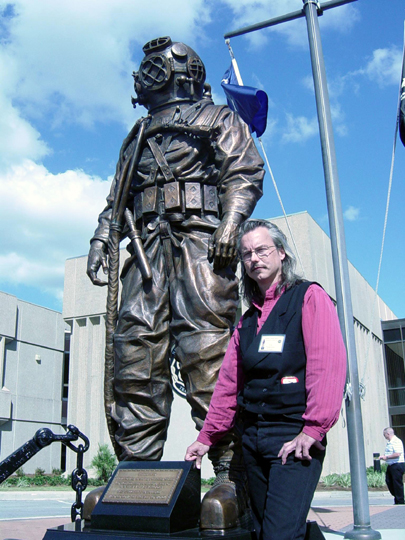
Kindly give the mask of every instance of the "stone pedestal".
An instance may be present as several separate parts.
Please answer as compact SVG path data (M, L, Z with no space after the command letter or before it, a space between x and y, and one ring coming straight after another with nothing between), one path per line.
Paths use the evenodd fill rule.
M216 536L215 531L200 531L198 526L200 517L201 497L201 486L200 471L194 468L194 464L189 462L121 462L115 471L100 499L93 510L90 523L79 521L48 530L43 540L90 540L103 539L130 540L197 539ZM250 531L240 528L218 533L221 538L252 540Z

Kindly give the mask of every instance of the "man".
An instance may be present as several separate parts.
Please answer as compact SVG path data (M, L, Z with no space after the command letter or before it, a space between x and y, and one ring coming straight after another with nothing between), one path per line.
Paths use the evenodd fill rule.
M306 532L306 519L314 492L320 476L325 453L326 434L338 419L342 400L346 369L346 355L335 307L326 293L318 284L301 280L294 271L295 259L283 233L273 224L264 220L248 220L240 228L238 248L242 263L242 281L244 296L250 307L237 326L227 350L205 423L196 441L187 450L185 460L194 460L200 468L202 457L234 424L238 408L244 424L242 442L255 530L258 540L304 540Z
M404 447L402 441L396 436L394 430L390 427L388 427L383 430L383 435L387 441L385 451L385 455L381 455L379 459L386 462L388 466L386 473L386 483L390 492L394 497L394 504L404 504L404 489L403 476L405 472L404 451Z
M146 107L150 115L138 122L124 142L107 206L99 218L99 225L92 239L88 260L88 275L95 285L105 284L96 276L99 268L107 269L107 247L117 226L114 210L126 208L127 223L121 234L123 239L128 232L136 240L122 273L122 293L117 325L114 334L115 365L113 383L114 402L109 410L116 427L113 438L120 460L157 460L161 458L168 427L172 397L169 354L174 345L195 424L201 430L229 339L238 303L238 283L235 273L236 240L239 226L252 212L262 193L263 165L246 124L226 106L214 106L209 87L205 82L205 67L198 55L188 46L165 37L148 42L144 47L145 56L135 77L136 102ZM223 491L226 483L236 504L235 485L228 481L231 462L237 472L241 469L241 456L234 452L235 440L233 435L210 450L210 455L218 480L203 504L202 528L223 528L236 525L235 519L207 517L217 513L215 493ZM123 185L129 186L127 199L121 202L127 190ZM237 518L242 511L240 507L236 512Z

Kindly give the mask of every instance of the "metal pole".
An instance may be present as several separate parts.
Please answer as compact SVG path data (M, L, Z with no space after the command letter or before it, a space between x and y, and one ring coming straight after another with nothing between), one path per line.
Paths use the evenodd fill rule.
M325 68L321 43L317 10L319 4L314 0L303 0L308 32L320 133L328 209L338 313L343 336L345 340L348 357L348 381L351 385L352 393L351 399L346 399L346 407L353 507L354 521L354 529L345 534L344 538L355 539L376 540L381 538L380 532L371 530L365 458L364 441L359 390L359 383L350 288L345 240L336 157Z
M262 29L282 23L286 22L300 18L304 16L303 10L292 12L283 16L281 16L242 28L238 30L229 32L223 35L225 39L227 39L238 36L243 35L250 32ZM358 0L333 0L320 4L319 3L318 15L322 15L323 11L336 7L357 1Z

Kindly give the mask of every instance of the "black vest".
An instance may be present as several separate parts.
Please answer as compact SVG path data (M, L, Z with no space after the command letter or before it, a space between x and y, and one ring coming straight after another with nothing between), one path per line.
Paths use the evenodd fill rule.
M240 348L245 381L244 387L238 398L238 404L249 412L263 414L303 414L306 406L305 376L306 358L302 332L302 306L305 294L312 282L304 281L285 291L279 299L265 322L260 332L256 335L258 315L257 309L253 306L245 313L242 326L239 330L240 338ZM259 348L263 335L285 335L285 340L282 352L259 352Z

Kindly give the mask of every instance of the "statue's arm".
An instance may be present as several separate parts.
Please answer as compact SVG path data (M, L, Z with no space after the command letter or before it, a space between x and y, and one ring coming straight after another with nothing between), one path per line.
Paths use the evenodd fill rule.
M212 237L209 246L209 258L212 259L216 268L221 268L231 264L236 255L236 243L240 224L251 215L262 194L263 177L264 175L263 162L256 148L248 127L237 114L225 109L216 122L221 128L216 144L216 165L220 172L220 179L218 189L218 194L222 212L220 225Z
M116 176L112 183L110 192L107 198L107 205L100 214L98 220L98 225L92 238L90 241L90 248L88 256L87 269L87 274L94 285L101 286L107 285L107 281L99 279L97 275L100 267L103 269L104 274L108 275L108 242L115 188Z

